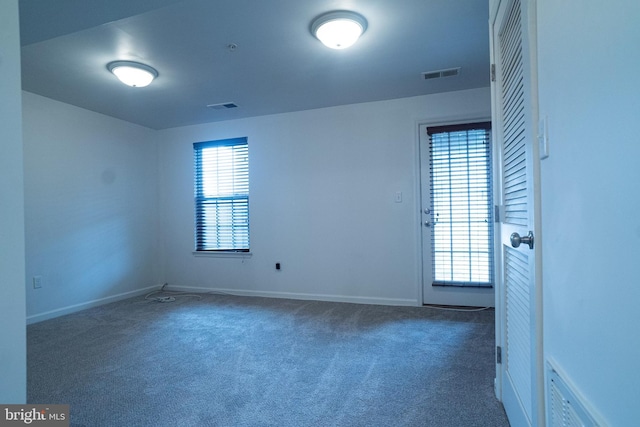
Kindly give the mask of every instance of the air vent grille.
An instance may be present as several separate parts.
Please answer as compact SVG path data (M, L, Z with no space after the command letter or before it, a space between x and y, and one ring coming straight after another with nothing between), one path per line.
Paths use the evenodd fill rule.
M238 108L238 105L232 102L227 102L223 103L211 104L207 105L207 109L208 108L216 110L224 110L229 109Z
M556 371L548 364L548 381L547 385L548 389L548 425L551 427L598 427L599 425L573 391L569 387Z
M435 79L445 77L457 76L459 73L461 67L456 67L458 68L454 68L439 70L437 70L426 72L421 73L425 80Z

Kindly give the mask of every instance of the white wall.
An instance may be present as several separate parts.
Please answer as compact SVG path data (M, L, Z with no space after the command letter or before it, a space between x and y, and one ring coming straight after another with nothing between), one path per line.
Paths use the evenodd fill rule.
M160 205L163 242L161 260L165 281L174 286L232 290L249 294L361 302L417 305L421 303L419 204L417 169L417 130L419 122L432 123L468 118L490 117L490 92L487 88L459 92L337 107L172 129L160 132ZM250 156L250 211L252 256L246 259L199 257L193 256L193 142L248 136ZM394 203L396 191L403 192L403 203ZM276 261L282 264L281 272L274 269Z
M570 1L538 0L538 14L540 115L548 117L550 157L541 163L542 189L543 272L545 355L559 366L590 405L612 426L636 425L640 419L638 392L640 388L640 341L637 330L640 324L640 277L638 271L640 260L640 166L640 141L635 127L640 117L640 84L636 81L640 70L640 3L636 1L608 2L593 0Z
M23 111L25 166L27 313L29 321L41 320L126 296L159 283L157 271L157 143L152 130L36 95L23 92ZM42 276L42 289L33 289L32 281L33 276Z
M16 403L26 403L26 343L24 279L25 275L24 207L23 172L23 153L21 119L19 22L17 0L0 1L0 326L0 402L5 404Z

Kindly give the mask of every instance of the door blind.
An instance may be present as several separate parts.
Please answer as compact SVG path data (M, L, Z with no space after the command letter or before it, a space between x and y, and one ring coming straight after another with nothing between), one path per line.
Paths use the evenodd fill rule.
M197 251L218 251L249 252L249 170L247 137L224 140L194 143L195 172L195 245Z
M493 237L490 122L426 128L430 138L430 190L433 218L432 227L433 286L468 286L491 287L493 282Z

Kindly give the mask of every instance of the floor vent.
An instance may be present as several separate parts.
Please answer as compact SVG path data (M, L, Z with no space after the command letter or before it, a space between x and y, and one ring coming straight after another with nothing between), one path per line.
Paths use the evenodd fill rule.
M216 110L222 110L229 109L238 108L238 105L232 102L227 102L225 103L211 104L207 105L207 109L208 108Z
M589 413L573 391L568 386L559 375L556 370L549 366L547 385L548 389L548 423L549 427L598 427L599 425Z
M438 70L426 72L421 73L424 79L427 80L445 77L457 76L460 70L460 66L456 68L452 68L443 70Z

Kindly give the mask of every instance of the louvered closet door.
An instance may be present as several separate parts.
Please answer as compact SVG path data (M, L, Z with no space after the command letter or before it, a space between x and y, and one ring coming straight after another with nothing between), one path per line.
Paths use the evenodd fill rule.
M535 98L532 62L536 59L529 54L533 51L530 45L528 8L532 5L526 0L501 0L495 18L492 22L492 58L496 68L496 80L493 86L494 126L499 151L500 197L502 215L500 227L501 243L497 262L501 278L498 284L497 314L498 330L497 340L502 349L502 359L498 369L501 397L512 426L537 425L545 420L540 415L540 394L543 389L537 378L541 356L536 342L540 332L537 312L538 292L536 285L536 245L535 238L537 219L535 215L535 185L538 181L536 160L537 150L534 146ZM532 249L525 241L530 232L534 235ZM521 236L519 247L517 239L510 239L514 232Z

